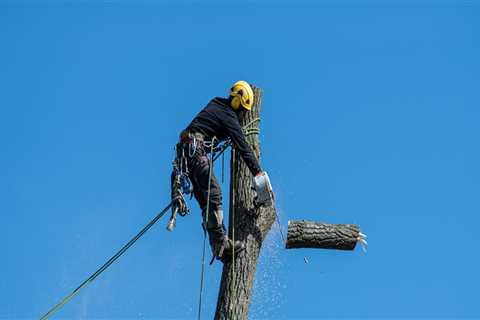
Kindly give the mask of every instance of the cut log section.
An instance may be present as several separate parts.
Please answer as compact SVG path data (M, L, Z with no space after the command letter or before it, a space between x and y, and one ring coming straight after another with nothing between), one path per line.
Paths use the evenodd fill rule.
M362 242L366 243L358 225L350 224L331 224L319 222L302 220L298 221L288 221L288 231L286 245L286 249L301 248L318 248L325 249L348 250L353 250L358 242Z

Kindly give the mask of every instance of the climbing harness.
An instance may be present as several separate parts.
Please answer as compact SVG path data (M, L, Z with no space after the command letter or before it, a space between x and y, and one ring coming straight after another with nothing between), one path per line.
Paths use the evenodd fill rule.
M219 156L222 156L222 182L223 180L224 160L223 156L225 150L232 145L230 138L226 140L222 143L217 141L216 137L213 137L212 141L205 141L199 138L200 136L194 133L186 133L184 131L181 135L181 142L188 144L188 152L185 151L185 146L178 148L178 144L175 148L175 158L172 163L173 169L174 180L172 184L172 188L176 195L180 196L179 201L177 205L174 203L171 217L167 225L167 230L172 232L176 224L176 219L177 213L183 217L190 213L185 197L186 195L190 195L190 200L193 196L193 186L189 177L188 162L187 153L189 158L193 157L201 144L206 148L210 148L211 157L209 161L212 165L217 160Z
M85 287L92 282L111 265L122 255L139 239L172 207L173 201L172 201L159 213L142 229L127 243L114 255L106 262L96 271L78 286L78 287L65 297L40 318L40 320L45 320L52 316L56 312L60 309L75 296Z

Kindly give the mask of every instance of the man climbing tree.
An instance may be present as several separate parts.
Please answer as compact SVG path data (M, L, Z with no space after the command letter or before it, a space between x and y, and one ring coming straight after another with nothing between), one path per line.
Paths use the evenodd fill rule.
M188 210L182 192L182 186L189 183L186 178L190 180L193 187L193 193L202 211L203 226L208 235L213 256L224 263L230 260L233 252L238 252L246 248L242 241L233 241L227 237L223 219L222 194L220 186L213 172L212 160L213 156L209 159L207 155L212 152L219 143L227 141L231 142L246 164L253 176L257 177L259 181L268 179L268 175L263 172L252 149L246 141L244 133L238 119L239 113L251 110L254 100L254 93L252 88L246 81L238 81L232 87L228 98L216 97L209 102L180 134L180 140L176 146L176 157L172 174L172 194L173 206L171 210L184 213Z
M252 293L256 266L262 244L276 218L279 223L273 199L273 193L267 173L262 170L259 165L260 151L258 122L260 122L261 90L243 81L239 81L232 87L228 98L214 98L207 105L180 134L180 140L177 146L172 175L172 201L117 252L75 289L42 316L40 320L46 320L61 308L84 288L92 282L131 247L171 208L173 212L167 228L171 230L175 222L176 213L184 214L188 212L184 196L192 191L202 210L204 231L208 234L214 257L225 263L223 271L214 319L222 320L231 319L247 319ZM300 220L302 221L289 221L287 241L281 236L287 248L318 248L348 250L353 250L358 242L366 246L366 235L362 233L357 225L345 224L329 224L321 222ZM229 228L232 238L237 237L243 241L231 241L227 235L223 221L222 196L220 187L213 173L213 165L215 150L223 152L230 143L233 147L231 161L230 211ZM202 257L202 273L199 302L198 320L201 316L204 261ZM249 179L252 173L254 177L253 181Z

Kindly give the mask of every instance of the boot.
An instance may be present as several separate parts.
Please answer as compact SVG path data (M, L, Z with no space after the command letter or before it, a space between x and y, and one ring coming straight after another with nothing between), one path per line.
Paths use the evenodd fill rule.
M244 242L238 240L234 242L226 235L223 227L218 227L216 228L208 229L209 240L213 255L211 263L213 263L214 259L220 260L224 263L229 262L232 257L232 250L236 254L239 252L244 250L245 248Z
M216 259L220 259L223 263L230 262L232 258L232 255L234 252L235 256L240 252L244 250L245 250L245 246L244 242L239 240L233 241L227 237L226 235L224 244L225 243L222 257Z

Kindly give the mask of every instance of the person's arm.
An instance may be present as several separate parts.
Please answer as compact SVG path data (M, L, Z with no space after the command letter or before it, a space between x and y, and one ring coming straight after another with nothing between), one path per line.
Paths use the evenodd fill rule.
M260 165L252 149L245 139L245 136L236 116L229 113L226 113L225 117L221 120L226 130L228 135L232 141L236 149L240 154L242 158L251 172L255 176L262 172Z

